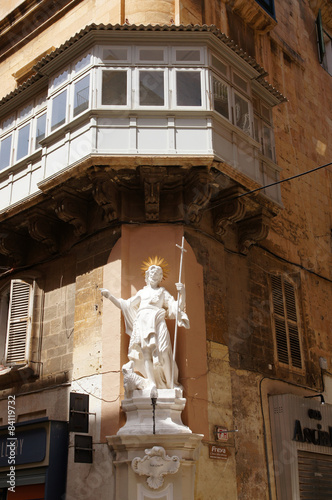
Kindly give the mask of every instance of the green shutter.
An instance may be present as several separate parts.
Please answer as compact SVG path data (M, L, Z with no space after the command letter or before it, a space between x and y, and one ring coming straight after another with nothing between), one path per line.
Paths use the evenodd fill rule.
M319 8L319 12L316 20L317 32L318 41L319 59L320 63L322 63L324 58L325 52L324 34L323 29L321 11Z

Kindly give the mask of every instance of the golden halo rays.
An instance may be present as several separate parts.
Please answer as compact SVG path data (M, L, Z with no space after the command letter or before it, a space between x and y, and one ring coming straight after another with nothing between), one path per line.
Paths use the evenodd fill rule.
M156 256L154 257L148 257L148 259L142 262L141 270L143 275L144 275L147 270L148 270L150 266L155 265L161 267L163 272L163 281L168 275L170 270L167 262L164 258Z

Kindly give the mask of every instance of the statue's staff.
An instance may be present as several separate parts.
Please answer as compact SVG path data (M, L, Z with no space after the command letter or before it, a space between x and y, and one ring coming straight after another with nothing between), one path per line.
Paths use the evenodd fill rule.
M174 386L174 380L175 362L176 352L177 336L178 324L179 310L180 296L180 292L178 289L177 298L177 306L175 323L174 338L173 356L172 369L171 387L173 390ZM182 271L183 257L183 253L188 251L184 249L184 237L182 237L182 241L181 246L177 244L175 245L180 249L181 253L180 259L179 278L178 282L181 286Z

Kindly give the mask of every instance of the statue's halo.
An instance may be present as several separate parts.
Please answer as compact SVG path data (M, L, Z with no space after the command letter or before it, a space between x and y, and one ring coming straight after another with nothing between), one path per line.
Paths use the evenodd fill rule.
M156 256L154 257L148 257L148 259L142 262L142 263L141 269L143 276L147 270L148 270L150 266L155 265L161 267L163 272L163 279L167 278L169 271L169 266L166 260L165 259L161 257Z

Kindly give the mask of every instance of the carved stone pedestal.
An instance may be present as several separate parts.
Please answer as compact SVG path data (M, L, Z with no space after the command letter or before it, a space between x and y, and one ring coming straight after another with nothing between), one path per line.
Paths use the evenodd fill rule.
M181 413L185 407L186 399L182 397L182 390L177 388L175 389L159 389L155 409L155 434L175 434L180 433L191 434L191 430L181 422ZM127 420L125 425L118 431L117 435L126 435L149 434L153 434L153 407L151 402L150 391L148 388L143 390L134 390L129 398L125 398L122 402L122 410L125 412Z
M121 435L111 436L106 438L109 446L115 457L116 492L115 500L151 500L155 499L166 500L194 500L195 463L198 458L199 446L203 436L196 434L179 434Z

